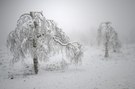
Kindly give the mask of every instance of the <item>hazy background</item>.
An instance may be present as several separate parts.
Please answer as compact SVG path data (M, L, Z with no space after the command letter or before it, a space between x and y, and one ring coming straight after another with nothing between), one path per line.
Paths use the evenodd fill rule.
M0 0L0 45L5 45L6 39L9 32L15 29L16 25L16 23L20 15L26 12L33 11L43 11L44 16L48 19L52 19L53 20L57 23L59 27L61 27L66 34L73 40L71 41L78 41L91 44L91 43L95 42L97 29L100 23L104 21L111 21L113 26L119 34L120 38L120 40L124 43L134 43L135 41L135 0Z

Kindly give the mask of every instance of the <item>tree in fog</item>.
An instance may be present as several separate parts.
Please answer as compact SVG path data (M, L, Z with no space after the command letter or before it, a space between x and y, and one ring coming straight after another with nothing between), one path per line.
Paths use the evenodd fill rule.
M98 32L98 44L99 46L103 44L105 48L105 57L108 57L109 56L109 52L107 52L111 49L115 52L119 51L120 47L121 49L121 44L118 38L118 34L115 30L111 25L111 22L102 22L99 27Z
M61 28L59 28L53 20L48 20L43 16L42 12L29 12L31 13L26 13L20 16L19 20L17 21L17 25L16 29L10 32L8 36L7 42L7 46L10 50L13 55L12 62L14 63L24 59L28 56L25 55L31 55L32 59L33 59L34 69L35 74L39 73L38 72L38 66L39 60L42 61L42 60L47 61L50 59L48 58L52 56L57 53L58 53L64 49L64 51L71 62L77 64L81 59L83 53L81 49L81 45L77 42L72 43L67 35L63 32Z

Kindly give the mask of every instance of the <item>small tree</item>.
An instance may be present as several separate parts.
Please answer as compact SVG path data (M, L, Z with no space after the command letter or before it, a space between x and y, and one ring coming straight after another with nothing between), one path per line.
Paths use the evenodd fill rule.
M121 45L121 44L118 38L118 34L117 33L111 25L111 22L104 22L100 24L98 31L98 45L101 45L103 42L105 49L105 57L108 57L109 55L109 51L108 53L109 49L113 49L114 52L116 52L120 49Z
M12 62L14 63L24 59L28 56L25 55L31 55L32 59L33 57L34 71L36 75L38 72L38 61L45 60L46 62L49 58L51 56L63 49L64 46L65 50L65 51L67 55L69 55L68 57L70 57L70 59L75 61L75 63L79 63L78 62L81 58L83 53L81 50L81 46L79 43L75 43L79 45L74 45L74 43L72 43L71 43L69 38L56 24L53 20L48 20L43 16L42 12L29 12L31 13L26 13L20 16L19 20L17 21L17 25L16 29L9 33L7 41L7 46L10 50L13 55L13 57ZM69 53L70 53L71 53L70 56Z

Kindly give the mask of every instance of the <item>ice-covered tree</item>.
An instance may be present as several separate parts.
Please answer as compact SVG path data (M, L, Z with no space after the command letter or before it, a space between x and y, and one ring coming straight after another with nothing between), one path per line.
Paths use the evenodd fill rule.
M121 49L121 44L118 38L118 34L115 30L111 25L111 22L102 22L99 27L98 32L98 45L99 45L103 44L105 48L105 57L108 57L109 56L109 52L107 52L111 49L115 52L119 51L120 47Z
M81 59L83 53L81 49L81 45L78 42L72 43L67 35L63 32L61 28L59 28L53 20L48 20L43 16L42 12L29 12L31 13L26 13L20 16L19 20L17 21L17 25L16 29L10 32L8 36L7 42L7 46L10 50L13 55L13 57L12 62L14 63L24 59L28 56L25 55L31 55L32 59L33 59L34 69L35 74L39 73L38 72L38 61L44 60L45 61L49 60L49 57L52 56L60 51L62 52L63 48L66 55L66 56L70 58L71 63L73 63L73 62L77 64Z

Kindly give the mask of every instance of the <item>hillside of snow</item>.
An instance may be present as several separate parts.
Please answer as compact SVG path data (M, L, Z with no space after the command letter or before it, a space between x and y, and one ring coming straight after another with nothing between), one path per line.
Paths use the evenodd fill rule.
M39 72L39 74L35 75L32 74L32 70L31 69L32 63L29 63L29 66L24 63L20 62L16 63L13 66L10 61L11 57L9 53L3 48L0 49L0 89L135 89L135 44L131 44L133 45L124 45L119 53L116 53L110 52L110 57L108 58L104 58L104 51L101 49L97 47L91 46L85 46L84 49L84 55L82 59L82 65L71 65L64 69L60 70L46 70L44 63L40 63Z

